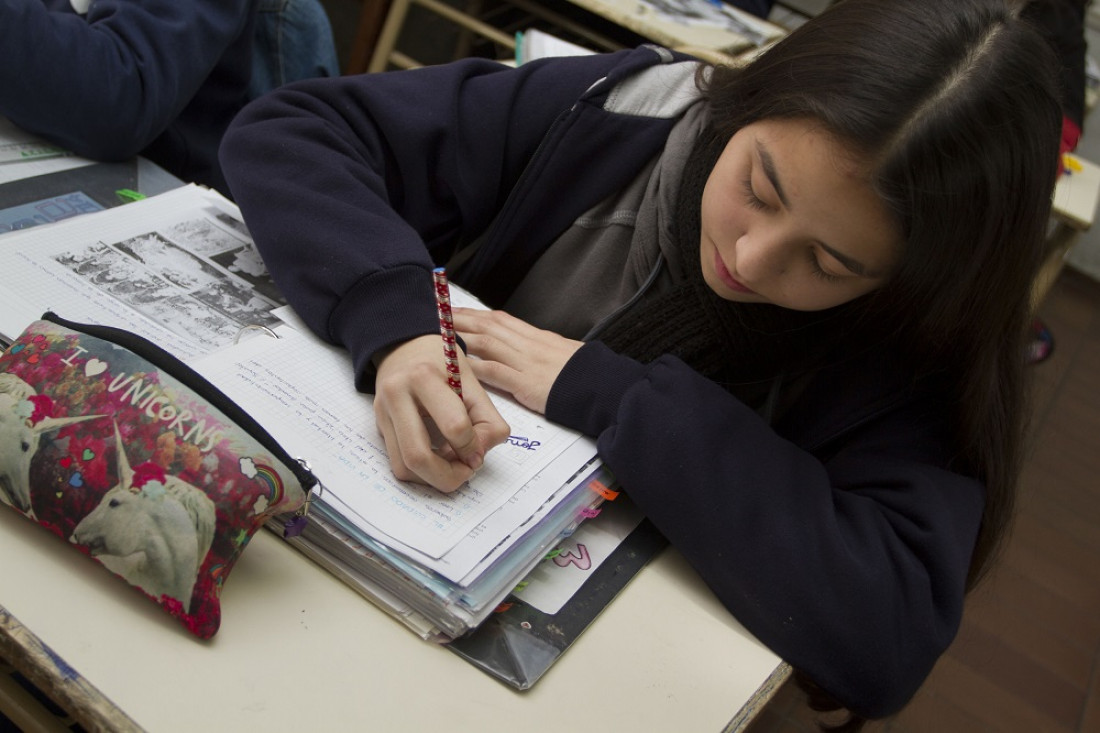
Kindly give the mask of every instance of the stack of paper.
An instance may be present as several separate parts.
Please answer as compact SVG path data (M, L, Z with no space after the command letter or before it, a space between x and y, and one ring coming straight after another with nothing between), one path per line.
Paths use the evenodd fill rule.
M258 336L193 362L193 366L260 421L291 454L305 458L324 486L314 494L306 530L294 541L322 564L339 563L345 580L370 597L376 585L401 599L421 616L409 625L425 636L458 636L477 626L568 529L603 497L589 480L596 468L594 443L576 433L560 427L506 399L493 397L513 432L507 443L490 451L482 468L461 489L449 494L393 478L374 420L370 397L356 392L348 354L291 325L279 325L271 330L278 338ZM461 291L453 290L454 303L462 304ZM396 615L404 620L414 617L403 612ZM433 627L423 632L424 619Z
M574 530L582 518L591 514L603 499L591 489L593 485L603 485L609 479L601 469L587 467L575 479L565 484L512 536L507 537L464 578L457 582L406 555L396 552L353 524L349 524L337 508L322 500L315 501L310 520L301 536L290 540L320 564L332 569L361 594L373 600L425 639L444 641L457 638L478 627L523 580L559 541Z

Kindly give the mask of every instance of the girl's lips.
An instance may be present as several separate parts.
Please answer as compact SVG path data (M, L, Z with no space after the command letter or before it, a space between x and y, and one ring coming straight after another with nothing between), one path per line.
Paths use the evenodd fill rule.
M716 249L714 257L714 265L716 273L721 281L728 287L737 292L748 294L756 294L754 291L732 277L721 258Z

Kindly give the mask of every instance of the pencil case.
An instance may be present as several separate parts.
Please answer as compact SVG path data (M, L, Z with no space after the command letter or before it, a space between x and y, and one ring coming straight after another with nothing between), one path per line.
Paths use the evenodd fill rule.
M290 457L257 422L194 370L145 338L121 329L75 324L48 313L28 327L0 357L0 501L69 543L74 548L142 592L199 638L213 637L221 623L220 592L231 571L255 532L273 515L304 511L306 496L317 480L300 462Z

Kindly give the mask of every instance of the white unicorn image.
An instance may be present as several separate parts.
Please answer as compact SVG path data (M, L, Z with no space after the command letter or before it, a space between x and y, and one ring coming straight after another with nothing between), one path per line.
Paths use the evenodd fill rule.
M212 544L216 521L215 505L205 492L175 476L166 476L164 482L153 481L140 488L133 487L134 472L129 465L116 423L115 427L119 484L105 494L98 505L73 530L70 541L87 547L96 558L109 569L158 600L163 594L178 600L186 611L190 612L191 597L198 573Z
M86 420L103 416L97 415L58 418L48 417L32 423L29 400L37 395L35 389L21 378L9 373L0 373L0 500L14 507L29 517L34 518L30 496L29 476L32 459L37 451L43 434Z

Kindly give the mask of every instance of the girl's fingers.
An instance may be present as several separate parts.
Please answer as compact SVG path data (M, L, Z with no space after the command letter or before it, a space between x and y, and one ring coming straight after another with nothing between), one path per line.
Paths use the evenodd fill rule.
M467 309L454 309L455 324L471 355L478 358L469 360L478 379L495 388L509 393L519 402L530 409L544 414L550 389L565 365L582 343L536 327L500 311L478 311Z
M396 405L390 402L388 410L376 411L377 422L385 442L393 473L398 480L413 481L429 485L443 491L452 491L460 486L472 475L473 471L450 446L442 450L435 445L439 440L433 441L429 422L431 418L421 412L414 401L410 399L402 404Z
M463 396L459 396L447 384L441 345L438 337L419 337L399 346L384 357L379 365L374 406L378 426L385 442L394 475L399 479L424 483L444 491L451 491L462 485L483 462L487 451L506 440L509 430L463 355L458 355L463 374Z

